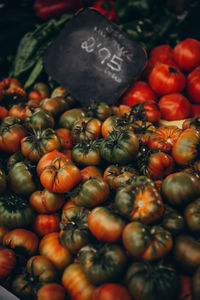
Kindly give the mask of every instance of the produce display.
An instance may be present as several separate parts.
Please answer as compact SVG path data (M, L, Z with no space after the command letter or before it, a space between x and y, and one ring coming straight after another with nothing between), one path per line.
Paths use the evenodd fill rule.
M38 26L34 31L26 34L21 41L9 75L0 81L0 285L22 300L170 300L200 300L200 243L199 239L200 227L200 40L189 37L183 39L172 46L168 43L157 44L147 51L148 61L142 72L111 107L105 102L93 100L87 108L71 95L64 87L60 86L50 78L38 81L43 72L42 56L64 24L72 17L64 14L59 20L51 20ZM128 30L128 5L121 9L121 1L117 1L115 12L115 1L109 1L112 9L107 17L116 22L122 20L121 27ZM40 19L50 18L54 10L45 10L41 1L37 0L34 5ZM109 10L103 9L99 0L95 8L106 14ZM151 8L143 5L140 10L141 16ZM57 6L57 13L68 8ZM26 46L32 43L28 51Z

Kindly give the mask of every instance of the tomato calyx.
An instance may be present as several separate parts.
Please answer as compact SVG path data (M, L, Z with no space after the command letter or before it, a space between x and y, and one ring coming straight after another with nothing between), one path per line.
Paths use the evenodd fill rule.
M179 71L175 68L172 66L170 66L169 69L169 73L179 74Z
M28 202L23 198L16 194L14 193L8 192L2 196L0 196L0 199L4 199L5 198L6 200L4 204L10 211L11 209L11 211L16 209L16 206L18 209L22 208L22 209L29 206Z

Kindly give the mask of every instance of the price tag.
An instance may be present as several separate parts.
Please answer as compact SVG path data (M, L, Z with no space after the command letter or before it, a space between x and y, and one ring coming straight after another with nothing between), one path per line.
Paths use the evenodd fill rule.
M111 22L104 16L96 10L87 8L82 10L71 19L66 25L57 38L47 51L44 57L44 66L47 73L57 82L71 93L77 100L85 105L89 104L91 100L104 101L111 105L115 102L127 87L131 84L134 79L142 70L146 63L146 52L138 43L132 40L115 24Z

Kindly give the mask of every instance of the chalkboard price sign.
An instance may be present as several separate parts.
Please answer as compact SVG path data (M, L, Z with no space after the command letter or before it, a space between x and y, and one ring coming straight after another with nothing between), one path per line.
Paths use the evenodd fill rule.
M89 104L91 100L104 101L109 104L113 104L141 71L144 67L146 63L146 54L139 44L130 39L125 33L120 30L118 26L110 21L96 10L87 8L82 10L71 19L66 25L57 38L47 51L44 57L44 66L47 73L56 81L65 88L79 101L85 105Z

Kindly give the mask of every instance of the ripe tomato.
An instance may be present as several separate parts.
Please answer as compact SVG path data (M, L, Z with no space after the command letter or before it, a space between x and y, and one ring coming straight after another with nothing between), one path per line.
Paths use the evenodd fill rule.
M199 41L195 40L196 39L187 38L176 45L173 50L173 55L175 60L181 69L181 70L186 71L188 72L193 70L194 68L200 64L200 45Z
M16 257L15 253L12 249L2 248L4 249L0 249L0 280L4 279L5 278L11 273L13 268L14 268L16 261Z
M40 255L47 257L54 265L59 272L63 272L63 271L68 265L72 263L72 256L70 252L65 248L62 246L58 232L54 232L48 234L44 236L40 242L39 247L39 248Z
M172 56L170 56L166 54L160 54L156 55L153 55L153 56L149 58L148 62L142 74L143 78L145 78L147 81L150 74L154 67L160 64L166 64L172 66L177 67L177 65L175 61Z
M8 246L12 249L17 253L19 250L19 253L31 255L35 253L37 253L36 252L38 248L38 238L36 234L29 230L24 229L20 228L15 228L17 229L14 229L5 234L3 240L3 245L7 247Z
M132 299L127 288L124 286L120 284L116 283L106 283L96 288L95 289L92 294L91 300L130 300Z
M200 116L200 105L196 105L194 103L191 107L191 117L194 118L192 117L196 117Z
M91 299L91 297L92 293L95 288L90 282L87 277L82 267L79 263L72 263L65 269L62 275L62 283L66 290L69 294L72 300L86 300Z
M160 98L158 105L160 109L161 113L161 118L168 121L179 120L181 120L190 117L192 109L191 104L187 98L181 94L179 93L171 93Z
M89 229L95 237L99 240L105 241L108 242L116 242L120 240L121 238L122 233L124 226L125 228L126 223L122 217L118 215L108 208L98 206L100 207L95 207L90 213L88 217L88 225Z
M154 56L158 56L162 54L166 55L170 57L174 56L173 55L173 49L169 46L171 45L166 44L162 44L162 45L157 46L151 50L150 54L149 55L150 58Z
M0 106L0 120L2 120L8 116L9 112L4 106Z
M88 180L91 177L98 177L102 178L103 176L102 170L99 168L95 166L87 166L80 171L81 173L81 180L84 181Z
M66 294L65 290L63 286L57 283L47 283L43 285L42 285L37 292L37 300L65 300L66 298Z
M147 121L154 123L159 121L161 118L161 112L159 106L158 107L157 103L151 102L146 102L144 106L144 109L146 116Z
M60 215L56 213L55 214L51 214L49 215L45 214L41 214L37 215L33 224L34 233L35 231L39 236L43 236L49 233L56 232L58 232L59 231Z
M43 191L39 190L36 191L31 194L29 201L31 205L38 213L42 214L46 214L55 212L59 210L63 205L65 201L64 196L48 191L50 190L44 189Z
M125 95L122 98L122 104L132 106L140 102L142 103L148 100L156 100L157 97L156 94L155 94L147 83L143 81L135 81L127 91Z
M63 128L60 128L56 129L56 132L60 140L61 146L64 149L70 149L72 148L71 135L71 131L69 129Z
M196 104L200 104L200 66L199 66L193 70L188 76L187 79L187 83L186 87L188 96L192 103Z
M160 64L156 66L155 66L151 72L148 79L149 84L153 91L159 95L164 95L172 93L181 92L184 88L186 83L186 79L183 73L176 67L165 64Z

